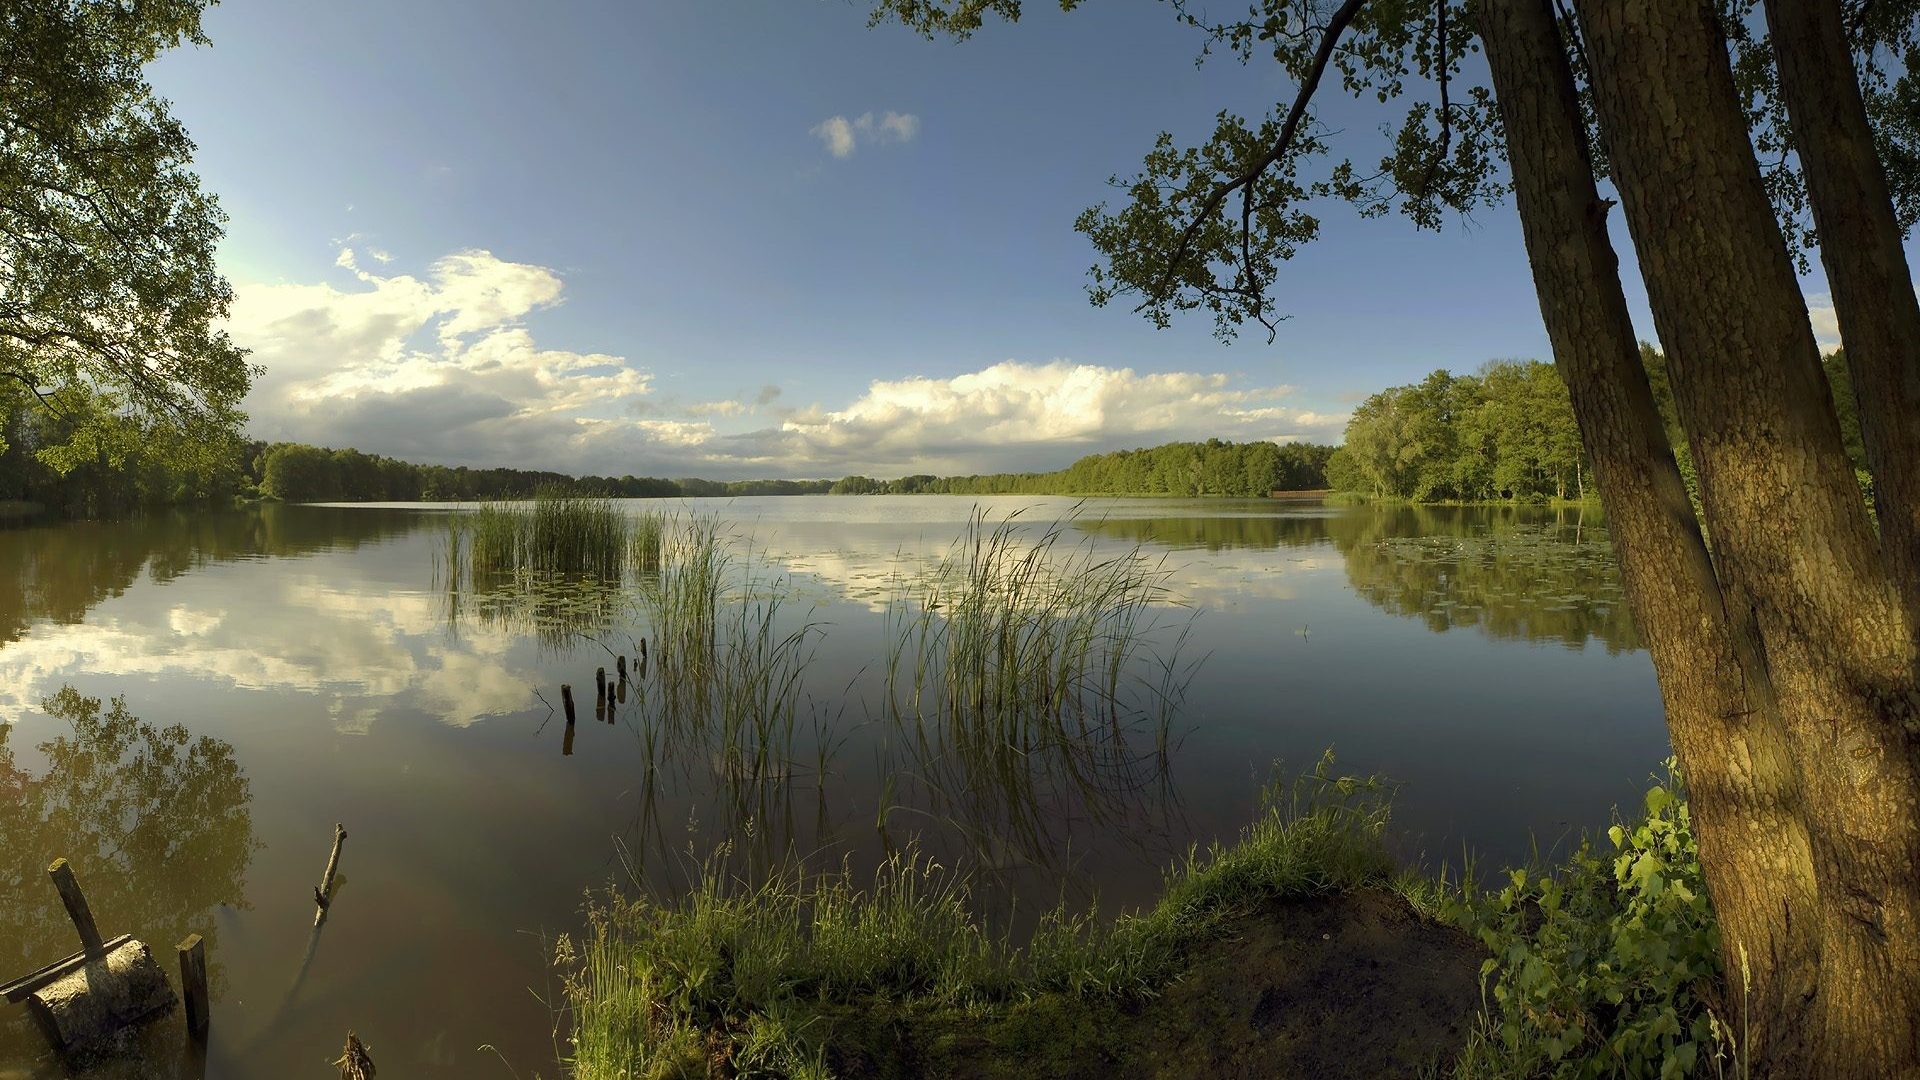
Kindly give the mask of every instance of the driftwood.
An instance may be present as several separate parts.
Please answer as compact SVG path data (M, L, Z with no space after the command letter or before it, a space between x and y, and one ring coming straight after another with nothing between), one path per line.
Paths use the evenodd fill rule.
M130 939L103 956L69 972L31 994L27 1000L28 1010L54 1047L71 1049L108 1035L128 1025L172 1006L177 999L146 944Z
M341 1057L332 1063L340 1069L341 1080L370 1080L376 1073L375 1067L366 1047L353 1031L349 1031Z
M342 824L337 823L334 841L328 863L321 884L313 890L317 907L313 926L317 929L325 919L331 902L335 876L342 847L347 834Z
M102 941L90 908L68 861L61 857L47 868L83 946L82 951L6 985L8 1001L24 1000L35 1021L55 1048L69 1050L110 1034L127 1025L170 1007L176 1001L172 990L146 945L125 935Z
M0 994L9 1004L17 1004L25 1000L32 992L50 983L88 961L88 954L83 950L4 984L0 984ZM122 934L103 943L104 952L110 952L133 939L131 934Z

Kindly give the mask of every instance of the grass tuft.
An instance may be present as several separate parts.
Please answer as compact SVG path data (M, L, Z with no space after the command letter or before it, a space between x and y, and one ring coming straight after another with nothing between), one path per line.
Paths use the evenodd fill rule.
M565 938L555 951L572 1023L571 1068L583 1078L701 1076L712 1063L741 1075L826 1076L827 1033L848 1009L879 1003L916 1010L955 1010L983 1016L1047 995L1134 997L1151 995L1177 975L1194 947L1216 938L1228 918L1266 903L1391 883L1393 867L1382 843L1391 791L1377 779L1334 776L1330 755L1310 774L1267 791L1262 814L1234 843L1193 850L1169 872L1165 896L1153 909L1111 921L1061 907L1043 916L1023 948L975 921L967 877L929 860L910 844L862 881L848 870L812 874L791 863L755 885L731 876L723 853L709 861L694 888L672 904L611 894L590 906L587 937L579 948Z

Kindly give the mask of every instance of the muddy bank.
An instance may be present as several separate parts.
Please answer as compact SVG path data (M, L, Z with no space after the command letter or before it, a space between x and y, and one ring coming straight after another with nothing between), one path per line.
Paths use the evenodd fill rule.
M970 1080L1044 1076L1081 1078L1298 1077L1336 1080L1417 1075L1450 1062L1465 1042L1480 1004L1477 977L1486 952L1466 933L1422 918L1397 894L1372 890L1277 903L1234 919L1223 936L1200 949L1183 975L1155 999L1100 1001L1049 993L1006 1008L997 1015L966 1016L954 1010L930 1012L878 1003L835 1011L822 1038L830 1072L847 1080L926 1076Z

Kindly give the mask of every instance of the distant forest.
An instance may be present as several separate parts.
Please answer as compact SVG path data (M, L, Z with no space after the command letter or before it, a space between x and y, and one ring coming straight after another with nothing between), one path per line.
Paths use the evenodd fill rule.
M1175 442L1148 449L1126 450L1086 456L1059 471L956 476L913 475L887 481L852 475L832 483L831 494L1023 494L1265 497L1273 492L1327 489L1327 463L1335 447L1310 443L1230 442L1214 439L1203 442Z
M230 503L236 499L266 499L292 502L526 499L542 488L582 494L640 498L807 494L825 494L830 481L667 479L631 476L573 476L551 471L421 465L351 449L334 449L301 444L235 440L222 447L178 446L163 438L128 439L74 453L68 419L39 406L0 399L0 501L28 502L74 516L110 515L163 506ZM38 453L39 447L61 447L60 455Z

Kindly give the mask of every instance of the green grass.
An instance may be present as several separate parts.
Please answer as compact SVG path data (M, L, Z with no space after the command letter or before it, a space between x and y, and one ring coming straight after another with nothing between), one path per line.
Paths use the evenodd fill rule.
M1390 794L1378 780L1334 776L1329 757L1312 774L1269 791L1260 817L1232 844L1193 850L1169 872L1164 897L1151 909L1110 921L1062 907L1047 913L1022 945L976 921L967 876L933 863L910 846L863 879L847 870L814 874L790 864L767 877L744 881L717 855L688 894L670 903L611 895L591 907L587 934L579 945L562 938L556 954L572 1029L570 1067L581 1078L703 1076L712 1061L739 1075L820 1076L827 1074L824 1035L838 1021L875 1005L987 1019L1046 998L1109 999L1150 995L1178 974L1192 949L1216 938L1231 917L1270 902L1395 883L1394 865L1382 845Z
M1198 950L1222 939L1237 917L1281 901L1373 888L1392 889L1424 916L1467 928L1485 944L1483 1013L1459 1055L1422 1075L1463 1080L1612 1077L1745 1077L1735 996L1728 995L1682 791L1675 776L1651 788L1642 811L1608 830L1609 853L1586 843L1560 867L1508 871L1495 890L1397 868L1383 844L1392 791L1378 779L1335 776L1329 754L1312 773L1266 791L1261 814L1233 843L1189 851L1168 873L1162 897L1152 908L1109 921L1061 907L1047 913L1024 943L986 929L975 917L967 875L933 864L910 846L863 879L847 871L809 874L790 864L769 875L742 878L722 854L709 861L692 890L672 903L610 895L592 905L585 938L558 944L573 1076L588 1078L741 1075L825 1077L836 1058L885 1062L903 1023L931 1036L923 1045L988 1048L983 1074L1040 1075L1086 1068L1130 1022L1125 1002L1151 998L1181 974Z

